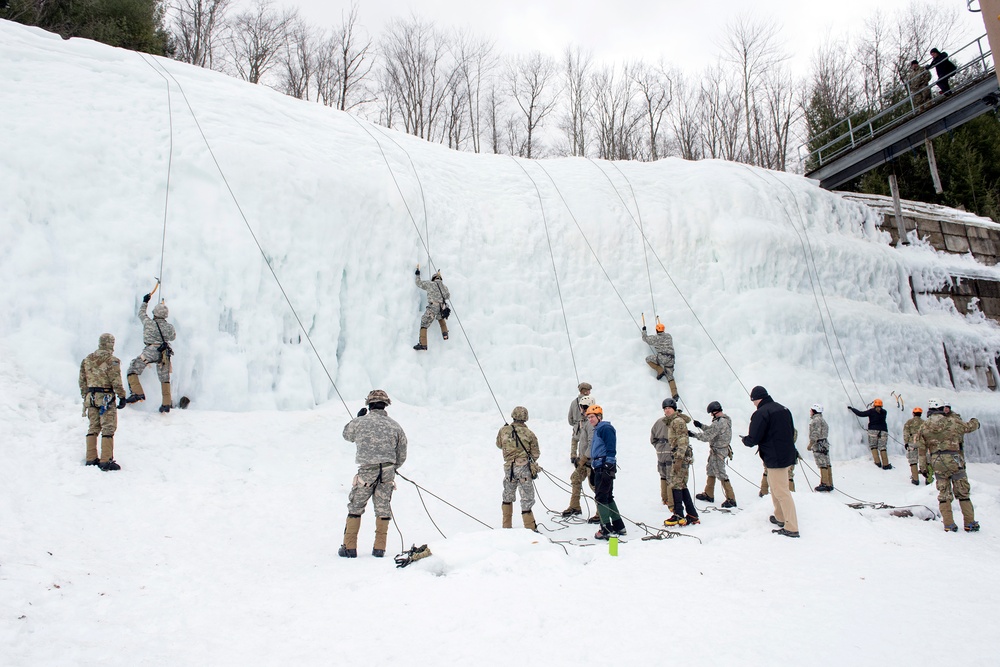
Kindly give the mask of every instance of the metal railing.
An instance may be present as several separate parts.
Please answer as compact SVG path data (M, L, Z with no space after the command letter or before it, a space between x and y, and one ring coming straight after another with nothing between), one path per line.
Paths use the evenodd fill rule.
M918 89L911 89L908 80L894 88L883 96L883 105L879 108L869 108L855 112L826 129L799 148L800 158L807 173L817 169L890 129L934 106L943 99L945 95L932 95L932 89L938 85L939 78L930 84ZM946 77L951 88L948 94L952 95L980 81L987 75L994 75L995 63L985 33L948 56L957 66L956 71ZM968 61L957 65L956 59Z

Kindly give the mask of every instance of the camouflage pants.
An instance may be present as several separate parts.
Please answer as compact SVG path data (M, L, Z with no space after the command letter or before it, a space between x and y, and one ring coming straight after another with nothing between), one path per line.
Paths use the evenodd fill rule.
M87 435L101 434L109 437L115 434L117 427L117 419L116 396L112 393L108 394L102 393L95 393L86 395L84 400L89 421ZM105 402L106 396L108 400L104 415L100 414L100 408Z
M147 345L139 356L131 361L127 374L130 375L141 375L146 368L148 364L154 363L157 364L157 371L158 377L161 383L170 383L170 360L163 357L163 355L158 349L159 345Z
M394 480L396 468L394 464L385 463L359 466L358 473L354 478L352 488L349 494L348 513L352 515L361 516L364 512L369 499L373 498L374 511L377 517L382 518L391 517L391 499L394 487Z
M672 459L664 461L657 461L657 468L660 478L669 481L672 476Z
M442 322L444 321L441 312L443 304L433 303L428 303L420 321L420 328L429 328L430 324L435 320Z
M713 450L710 451L705 474L709 477L714 477L722 481L729 481L729 477L726 471L726 456Z
M815 462L818 468L831 468L831 463L830 458L828 453L820 453L813 451Z
M664 379L668 381L674 380L674 370L675 360L672 356L657 354L653 354L646 357L646 362L656 364L664 369Z
M941 454L932 454L931 458L938 494L938 503L949 503L956 498L961 501L970 499L970 486L963 461L957 453L943 453Z
M589 457L583 456L578 457L576 467L571 475L570 481L573 486L582 486L582 482L589 479L591 470ZM590 480L590 484L593 489L593 481Z
M518 489L520 490L522 512L531 511L535 501L535 494L529 464L519 465L505 465L502 500L503 503L513 503Z
M675 490L682 490L687 488L688 480L688 465L685 463L678 464L675 462L671 469L670 484L671 488Z
M907 462L911 465L918 465L918 449L917 445L906 444L906 456Z
M870 449L877 449L880 451L886 451L887 447L887 431L868 430L868 444Z

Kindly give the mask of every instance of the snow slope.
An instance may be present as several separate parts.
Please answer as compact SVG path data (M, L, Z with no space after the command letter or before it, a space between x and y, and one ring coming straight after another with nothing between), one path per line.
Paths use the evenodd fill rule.
M755 497L760 461L741 446L733 463L740 513L708 513L691 538L642 542L637 527L616 561L589 540L586 525L558 530L536 507L544 532L494 532L424 496L447 541L437 534L412 486L402 481L393 506L403 543L429 542L436 556L396 573L389 561L336 559L354 456L338 432L372 386L386 389L412 444L406 475L492 526L499 520L500 461L492 439L514 404L529 407L547 470L568 479L566 409L578 380L587 380L619 432L622 466L616 495L627 516L654 525L663 521L648 433L666 389L645 368L639 321L658 313L676 339L678 384L688 410L698 419L709 400L721 400L741 434L752 410L745 390L762 383L805 424L811 403L828 404L836 486L859 499L935 507L933 489L908 485L901 446L892 443L896 471L883 473L867 463L862 428L843 406L903 394L907 407L889 420L897 438L909 408L937 395L985 424L967 443L980 456L997 440L998 403L992 392L952 391L940 348L993 360L1000 349L999 327L948 308L918 315L906 279L937 282L975 263L921 246L893 250L868 209L793 176L719 162L606 163L580 159L534 161L458 153L207 71L0 22L0 138L0 285L0 423L10 435L0 482L0 656L5 664L326 664L369 659L499 664L520 650L529 664L592 664L609 660L710 659L746 664L927 662L939 656L985 665L995 648L990 620L995 609L997 541L989 528L1000 519L1000 474L990 462L970 466L982 534L944 535L939 525L846 508L843 497L798 492L803 540L778 540L768 531L769 500ZM125 364L142 349L135 309L161 270L163 291L178 330L173 391L193 397L193 408L162 417L146 404L122 412L116 456L125 469L114 476L81 466L83 430L75 384L80 360L110 330ZM411 351L423 302L411 278L415 263L441 268L453 295L452 339L444 344L433 327L427 353ZM960 641L926 643L919 631L941 617L921 563L942 564L955 583L945 599ZM543 478L538 494L554 510L562 509L566 494ZM704 446L697 444L693 489L703 481ZM304 339L275 275L320 355ZM368 513L360 547L372 539Z

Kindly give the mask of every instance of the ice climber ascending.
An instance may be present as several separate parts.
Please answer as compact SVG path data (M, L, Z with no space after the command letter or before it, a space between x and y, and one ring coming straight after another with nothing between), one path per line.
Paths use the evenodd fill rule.
M418 266L415 272L415 281L417 286L427 292L427 305L425 311L420 320L419 342L412 348L416 350L427 350L427 329L436 318L440 326L443 340L448 340L448 329L446 321L451 312L445 301L450 297L450 292L443 282L440 271L438 271L432 276L431 281L424 281L420 279L420 270Z
M655 336L648 336L646 326L642 326L642 340L653 348L655 353L646 357L646 363L657 372L656 380L666 379L669 384L672 398L677 401L679 397L674 377L675 356L672 336L665 332L665 326L658 321L655 326L656 332Z
M139 380L139 376L149 363L157 364L157 372L161 385L161 413L169 412L171 407L171 392L170 379L172 350L168 342L175 340L176 334L174 327L165 320L169 314L167 306L161 302L154 307L152 320L147 313L148 305L152 294L145 294L138 312L138 316L143 325L143 340L145 347L141 354L132 361L126 374L131 394L126 401L132 403L145 400L144 392Z

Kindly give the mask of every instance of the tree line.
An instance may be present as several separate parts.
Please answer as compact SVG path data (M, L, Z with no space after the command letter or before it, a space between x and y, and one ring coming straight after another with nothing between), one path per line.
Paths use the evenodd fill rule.
M694 74L663 61L600 62L586 49L569 45L558 59L537 51L514 55L501 53L492 40L458 28L444 28L415 14L391 20L374 36L363 27L358 3L349 7L337 24L320 29L304 20L297 11L268 0L11 0L0 16L74 35L170 57L271 87L296 98L354 113L369 120L459 150L529 157L573 156L650 161L673 155L692 160L718 158L779 170L801 171L801 148L842 117L880 107L899 93L903 75L910 60L926 61L930 46L946 48L961 38L957 8L916 0L896 15L876 11L864 21L858 35L818 45L806 76L795 76L776 22L746 14L733 18L724 29L717 62ZM949 200L975 210L980 201L997 201L997 182L983 154L984 168L964 177L966 194ZM961 180L950 175L951 153L958 154L953 135L938 157L943 180ZM852 185L856 189L881 192L880 171ZM966 157L956 169L968 170L979 163ZM920 160L910 154L914 173Z

